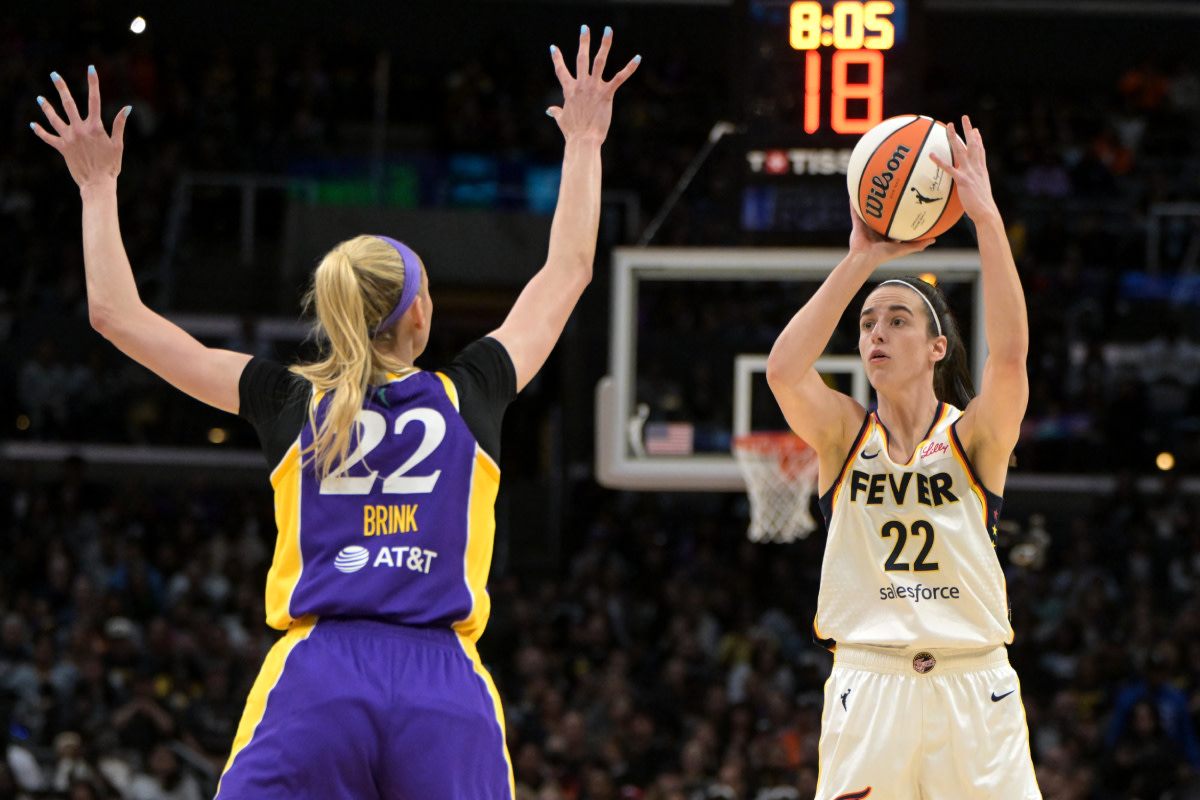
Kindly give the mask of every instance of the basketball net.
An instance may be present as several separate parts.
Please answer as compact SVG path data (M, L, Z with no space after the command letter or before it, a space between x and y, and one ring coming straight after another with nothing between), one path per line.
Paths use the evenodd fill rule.
M816 525L809 509L811 497L816 485L818 461L815 452L800 438L789 432L772 433L754 433L736 437L733 444L733 452L745 479L750 502L751 520L747 535L752 542L760 543L779 542L785 543L808 537Z

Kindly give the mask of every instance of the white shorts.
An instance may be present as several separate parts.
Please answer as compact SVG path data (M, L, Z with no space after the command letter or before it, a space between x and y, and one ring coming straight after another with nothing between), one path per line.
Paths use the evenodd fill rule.
M819 750L820 770L815 800L1041 800L1030 753L1028 730L1016 673L1008 662L1006 649L910 651L838 644L832 671L826 685Z

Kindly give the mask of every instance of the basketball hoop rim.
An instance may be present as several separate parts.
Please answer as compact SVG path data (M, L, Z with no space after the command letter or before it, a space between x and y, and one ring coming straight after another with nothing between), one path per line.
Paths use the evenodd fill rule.
M783 453L794 455L806 452L812 449L805 441L795 434L789 431L760 431L737 436L733 439L732 452Z
M749 483L754 477L747 471L751 463L774 464L772 469L790 482L812 482L816 480L818 463L815 450L792 431L763 431L736 436L733 442L732 451Z

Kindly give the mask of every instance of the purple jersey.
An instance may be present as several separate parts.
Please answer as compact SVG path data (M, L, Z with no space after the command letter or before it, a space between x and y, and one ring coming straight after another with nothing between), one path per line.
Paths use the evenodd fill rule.
M472 642L481 635L491 608L486 588L495 532L494 506L499 484L499 469L493 458L485 452L460 414L458 391L446 374L414 370L390 377L386 385L369 387L356 421L358 434L344 462L323 479L317 477L308 449L315 438L312 423L306 420L296 440L270 476L275 491L278 538L266 590L267 622L282 630L304 616L372 618L404 625L450 627ZM322 419L331 398L320 397L316 415Z

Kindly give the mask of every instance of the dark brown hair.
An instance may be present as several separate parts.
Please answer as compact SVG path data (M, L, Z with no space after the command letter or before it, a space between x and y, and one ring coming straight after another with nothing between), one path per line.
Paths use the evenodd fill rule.
M941 290L917 276L903 276L895 279L901 281L924 296L937 314L942 334L947 338L946 354L935 366L933 382L935 394L940 401L948 403L963 410L975 395L975 391L967 357L966 347L956 320ZM932 338L938 336L938 324L930 317L927 326L928 335ZM928 311L929 307L924 307L922 311Z

